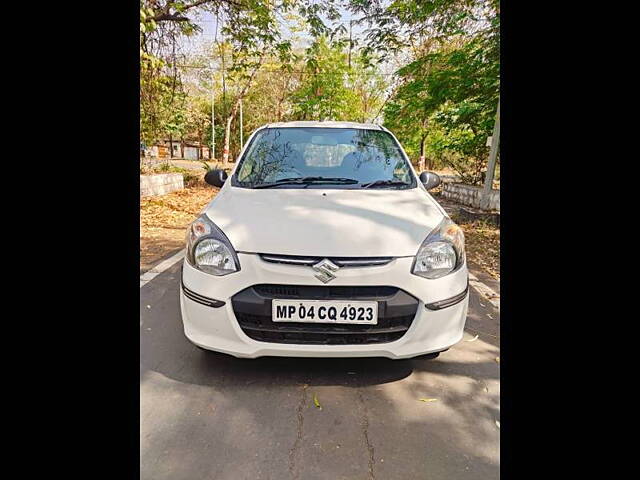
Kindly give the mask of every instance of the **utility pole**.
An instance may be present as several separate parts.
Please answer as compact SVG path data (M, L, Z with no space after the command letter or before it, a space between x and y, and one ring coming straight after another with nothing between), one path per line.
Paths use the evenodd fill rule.
M213 62L210 62L211 71L212 87L211 93L212 97L211 98L212 103L211 110L211 133L212 137L211 142L211 159L215 161L215 118L214 114L215 96L215 84L214 69Z
M240 131L240 143L241 149L240 147L241 151L243 147L243 106L242 99L240 99L239 110Z
M495 171L498 148L499 148L500 126L500 100L499 98L497 109L491 143L490 152L481 201L481 209L485 210L489 208L489 196L493 186L493 182Z
M211 156L211 160L215 161L215 118L214 114L215 96L215 78L214 59L214 52L212 52L212 57L209 62L211 71L212 86L212 90L211 92L212 96L211 117ZM218 16L216 13L215 18L215 41L217 44L218 26Z
M352 24L353 20L349 20L349 43L348 62L348 66L350 70L351 68L351 62L352 42Z

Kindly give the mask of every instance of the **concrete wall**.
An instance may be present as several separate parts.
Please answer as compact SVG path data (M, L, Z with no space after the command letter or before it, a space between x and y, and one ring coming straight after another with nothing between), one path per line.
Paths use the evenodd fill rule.
M140 175L140 196L142 197L162 195L174 191L179 190L184 188L183 175L178 173L169 173L167 174L145 175Z
M443 184L446 183L451 183L460 182L461 178L459 176L455 175L439 175L441 179Z
M482 187L468 185L457 183L444 183L443 187L442 196L453 201L475 208L480 208L480 203L482 192ZM489 198L489 207L491 210L500 211L500 190L491 190Z

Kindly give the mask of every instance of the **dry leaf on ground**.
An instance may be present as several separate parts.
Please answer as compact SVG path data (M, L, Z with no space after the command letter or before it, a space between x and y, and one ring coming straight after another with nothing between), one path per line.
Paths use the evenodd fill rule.
M219 190L206 185L199 185L156 197L141 198L140 203L140 267L146 270L159 260L170 253L184 247L186 228L212 199Z

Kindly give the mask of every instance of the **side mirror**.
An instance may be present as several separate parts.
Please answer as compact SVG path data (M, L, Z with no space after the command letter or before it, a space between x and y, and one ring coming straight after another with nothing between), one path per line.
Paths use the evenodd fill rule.
M427 190L430 190L439 186L442 182L440 176L432 172L425 171L421 173L419 177L421 181Z
M220 188L222 187L228 177L228 175L224 170L220 169L214 169L210 170L206 173L204 178L205 182L213 186Z

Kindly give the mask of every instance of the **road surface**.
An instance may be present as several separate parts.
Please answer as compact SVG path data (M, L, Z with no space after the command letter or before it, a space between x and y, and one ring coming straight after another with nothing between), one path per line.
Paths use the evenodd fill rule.
M384 359L312 359L268 358L245 360L197 349L184 337L179 311L178 289L181 262L177 263L140 288L140 455L141 478L145 480L363 479L392 480L427 479L432 480L499 479L499 414L499 311L472 286L465 339L435 359L390 360Z

